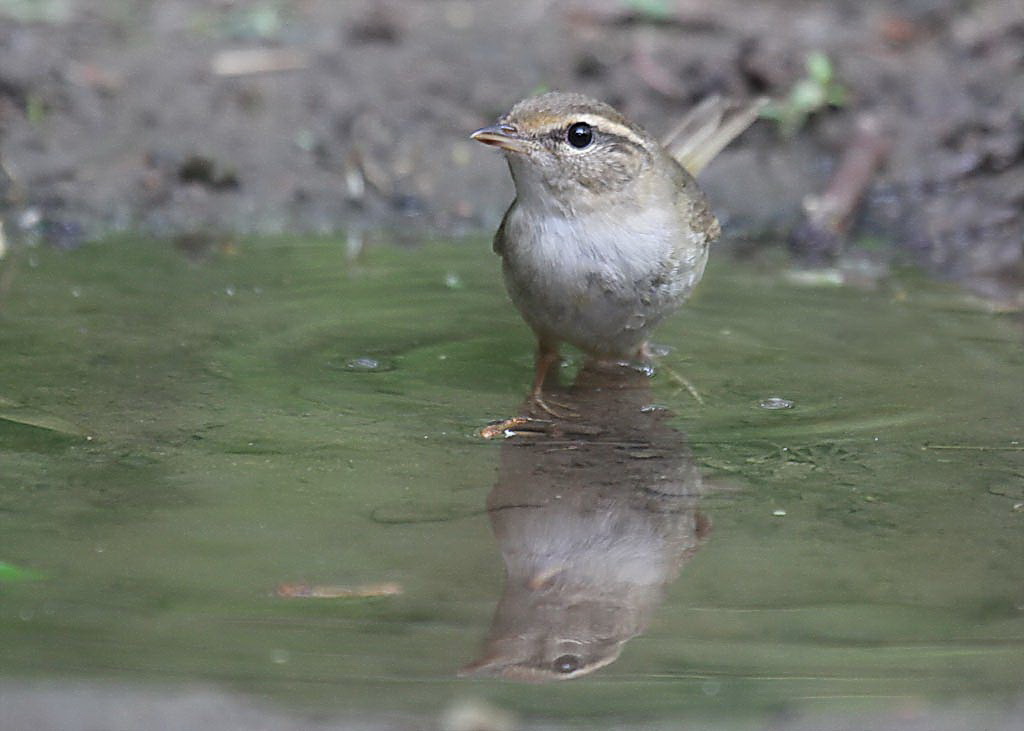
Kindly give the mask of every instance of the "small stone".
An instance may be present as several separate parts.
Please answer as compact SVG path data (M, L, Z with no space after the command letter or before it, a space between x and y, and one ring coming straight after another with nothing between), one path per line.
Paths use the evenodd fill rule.
M770 397L763 400L759 403L760 408L771 410L793 409L795 405L793 401L778 397Z
M775 517L784 517L787 515L787 511L782 509L775 509L777 510L773 510L772 515Z

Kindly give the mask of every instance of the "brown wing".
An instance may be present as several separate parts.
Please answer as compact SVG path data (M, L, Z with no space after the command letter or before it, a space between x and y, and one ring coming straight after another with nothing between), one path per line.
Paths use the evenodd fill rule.
M767 100L759 99L747 103L739 104L724 100L717 96L711 96L685 115L663 142L666 149L691 175L698 175L714 157L757 119Z
M668 159L669 167L672 171L676 193L676 209L681 219L695 232L705 236L704 245L708 245L719 239L721 232L720 224L711 210L708 200L697 184L692 175L679 163L673 159Z

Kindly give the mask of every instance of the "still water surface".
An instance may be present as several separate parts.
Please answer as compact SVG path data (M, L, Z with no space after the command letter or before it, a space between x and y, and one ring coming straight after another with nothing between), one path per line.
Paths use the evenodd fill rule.
M668 350L658 376L584 371L560 399L580 415L570 423L501 441L477 436L487 422L516 414L531 379L531 337L506 300L487 242L371 248L353 262L338 241L245 241L196 261L163 244L121 240L68 252L21 250L0 265L0 675L7 684L96 682L171 689L186 685L230 691L291 712L436 718L459 699L481 698L525 720L605 725L699 717L739 723L792 713L906 712L949 702L995 707L1024 693L1024 341L1020 319L989 313L950 290L906 279L872 291L790 285L782 274L746 269L719 258L688 308L656 333ZM682 374L704 395L700 405L667 372ZM572 360L560 374L567 387L578 375Z

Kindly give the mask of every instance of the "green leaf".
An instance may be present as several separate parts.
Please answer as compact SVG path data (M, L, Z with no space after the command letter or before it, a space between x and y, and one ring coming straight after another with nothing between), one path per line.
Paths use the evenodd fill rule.
M791 105L796 108L802 110L811 111L819 109L825 102L826 96L825 89L814 81L810 79L803 79L796 84L791 91L790 100Z
M829 58L822 51L814 51L807 56L806 63L806 67L809 77L823 86L830 84L833 79L834 73L832 64Z

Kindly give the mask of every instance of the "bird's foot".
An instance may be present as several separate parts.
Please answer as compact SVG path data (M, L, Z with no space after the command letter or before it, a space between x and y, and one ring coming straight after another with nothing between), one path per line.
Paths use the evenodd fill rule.
M536 392L532 394L529 405L547 414L555 419L568 420L579 418L579 413L573 410L566 404L544 398L540 392Z

